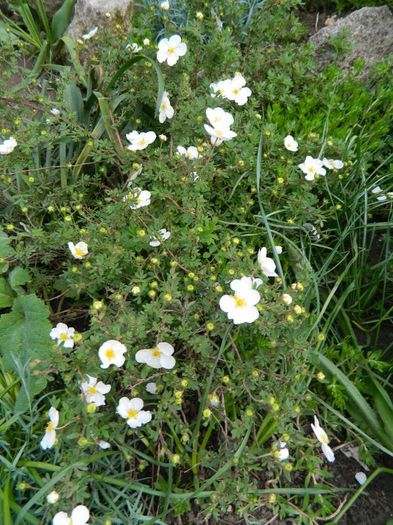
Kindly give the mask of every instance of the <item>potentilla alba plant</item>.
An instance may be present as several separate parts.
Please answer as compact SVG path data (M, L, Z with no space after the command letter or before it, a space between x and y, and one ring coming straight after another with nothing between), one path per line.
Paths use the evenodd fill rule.
M320 425L318 418L314 415L314 424L311 424L311 427L316 437L321 444L322 450L326 458L330 462L335 462L335 456L333 451L328 444L329 444L329 440L327 435L324 429Z
M138 351L135 356L136 362L146 364L149 366L156 369L164 368L165 369L172 369L176 366L176 361L172 354L174 353L174 348L171 344L164 342L159 342L155 347L148 349L143 349Z
M153 247L157 247L161 245L161 243L170 238L171 234L171 232L170 232L164 228L159 230L159 234L158 237L153 236L152 239L149 243L149 245Z
M125 135L130 144L127 148L131 151L137 151L142 150L146 148L155 141L156 137L156 133L152 131L143 132L139 132L135 130Z
M112 365L119 367L122 367L125 361L125 357L124 355L127 351L126 346L118 341L114 340L108 340L99 348L98 355L101 362L101 368L105 369Z
M212 83L210 86L214 93L220 95L224 98L234 102L241 106L246 104L249 96L253 93L251 91L246 85L246 81L240 73L236 73L234 77L232 78L217 82L218 83Z
M59 412L56 408L52 407L48 410L49 422L46 428L45 433L40 443L41 448L44 450L52 448L55 443L56 439L56 429L58 425L59 421Z
M336 170L341 169L344 167L344 163L340 160L330 159L324 158L322 162L325 167L331 170L338 169Z
M195 146L189 146L188 148L182 147L184 146L179 145L176 150L179 155L184 157L189 160L194 160L200 158L201 156L198 150Z
M130 399L126 397L122 397L119 401L116 411L121 417L127 420L127 423L130 428L136 428L140 427L145 424L150 422L152 418L151 412L143 410L144 403L142 399L138 398L134 398Z
M157 59L159 63L167 62L168 66L173 66L178 62L179 58L185 55L187 51L187 46L181 39L180 35L172 35L169 39L165 38L161 39L158 44Z
M12 137L6 139L2 142L0 142L0 155L6 155L12 153L17 145L17 141Z
M49 334L52 339L55 340L57 339L57 345L63 344L64 348L73 348L74 344L75 328L69 327L63 323L58 323L55 328L52 329Z
M75 259L82 259L88 255L88 246L86 242L81 241L76 244L72 242L68 242L67 244L70 251L72 255Z
M151 201L151 192L147 190L143 190L140 188L135 188L132 193L131 196L133 200L133 204L130 204L130 208L134 210L143 207L150 205Z
M88 381L81 383L81 390L86 403L92 403L99 407L105 405L105 394L109 393L111 389L111 385L105 384L101 381L94 377L87 375Z
M219 108L207 108L206 115L211 125L206 124L204 125L205 129L210 136L212 145L219 146L222 142L230 140L238 135L229 128L234 122L233 116L229 113L218 107Z
M294 139L292 135L287 135L284 140L284 144L285 148L289 151L294 152L298 151L298 142Z
M172 119L174 115L174 110L170 103L167 92L165 90L160 104L159 111L159 121L160 123L164 123L167 119Z
M73 510L70 516L65 512L60 512L55 515L53 519L52 525L89 525L88 523L90 516L89 510L86 506L82 505L77 505Z
M305 173L305 179L309 181L313 181L315 179L315 175L322 175L322 176L326 175L326 171L323 165L323 161L319 159L316 159L311 156L307 156L304 162L297 166Z
M276 264L272 258L267 257L267 251L266 247L262 247L258 252L257 261L260 267L263 274L268 277L276 277L277 273L275 272L276 268ZM279 253L280 252L276 249L277 253Z
M220 309L227 313L228 320L233 320L234 324L252 323L259 318L259 313L256 307L260 300L260 294L255 288L254 278L245 276L240 279L233 280L230 285L231 289L235 292L234 295L226 295L222 296L219 302Z

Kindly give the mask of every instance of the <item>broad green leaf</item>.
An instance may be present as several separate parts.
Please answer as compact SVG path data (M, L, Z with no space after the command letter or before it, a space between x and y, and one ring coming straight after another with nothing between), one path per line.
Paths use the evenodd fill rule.
M83 100L82 95L80 89L76 85L74 81L68 83L65 87L64 92L64 99L65 105L70 112L75 113L80 121L82 117L83 107Z
M0 278L0 308L5 308L11 306L13 302L14 296L14 294L11 288L5 278Z
M52 35L53 42L55 42L61 38L66 30L70 23L73 11L75 0L65 0L59 10L53 15L51 23Z
M25 285L26 283L30 281L30 276L28 272L24 269L20 267L15 267L10 273L8 278L9 282L10 285L13 290L17 291L18 287Z
M71 38L67 36L63 36L61 40L62 40L66 47L70 55L71 61L78 76L80 80L84 87L87 87L87 83L86 74L80 62L76 49L75 42Z

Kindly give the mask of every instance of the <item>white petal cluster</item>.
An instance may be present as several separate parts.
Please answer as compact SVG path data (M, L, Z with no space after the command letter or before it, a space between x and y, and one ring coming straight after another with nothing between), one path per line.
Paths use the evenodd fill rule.
M316 159L311 156L307 156L304 162L297 166L305 173L305 179L309 181L313 181L316 175L322 175L322 176L326 175L326 171L323 165L323 161L319 159Z
M201 156L198 151L198 149L194 146L190 146L186 148L180 145L178 146L177 147L177 152L180 156L184 156L186 159L190 160L194 160L200 158Z
M55 515L52 522L52 525L89 525L88 523L90 516L89 510L86 506L82 505L78 505L78 506L74 508L70 516L65 512L60 512Z
M101 368L105 369L112 365L119 367L122 367L125 361L125 357L124 355L127 351L125 345L115 340L109 340L102 344L98 351L98 355L101 362Z
M294 152L298 151L298 142L294 139L292 135L287 135L284 140L284 144L285 148L289 151Z
M329 441L328 437L325 431L320 425L318 418L314 415L314 424L311 424L311 427L316 437L321 444L322 450L326 458L330 462L335 462L335 456L333 450L328 446Z
M375 186L371 191L372 195L373 194L378 196L376 197L378 201L383 202L387 200L389 197L389 199L393 199L393 192L391 192L383 193L383 189L379 186Z
M159 111L159 121L160 123L164 123L167 119L172 119L174 115L174 110L170 103L170 101L168 97L168 94L165 90L160 104Z
M240 73L236 73L234 77L216 83L212 83L210 86L214 93L219 95L226 99L234 102L241 106L247 103L248 98L252 93L250 89L246 85L246 81Z
M289 457L289 450L287 447L287 446L286 442L280 442L279 444L280 448L276 451L275 455L280 461L284 461L288 459Z
M170 238L171 234L171 232L170 232L164 228L159 230L159 234L158 238L156 237L152 237L152 239L149 243L149 245L153 247L157 247L161 245L161 243Z
M139 132L135 130L125 135L130 144L127 148L131 151L137 151L142 150L146 148L155 141L156 137L156 133L152 131L144 132Z
M82 39L85 41L86 41L94 37L98 31L98 27L95 27L87 33L82 35Z
M259 316L259 312L255 305L260 301L260 294L254 287L254 278L245 276L240 279L236 279L231 282L230 287L234 291L234 295L225 295L221 297L219 304L220 308L226 313L229 320L233 320L234 324L253 323Z
M4 155L12 153L17 145L17 141L12 137L11 137L1 142L0 143L0 155Z
M44 450L52 448L55 443L56 439L56 429L58 425L59 421L59 412L56 408L52 407L48 410L49 422L46 428L45 433L40 443L41 448Z
M73 348L74 344L75 328L69 327L63 323L58 323L55 328L50 331L50 335L51 339L56 340L58 345L62 344L66 348Z
M88 253L88 246L86 242L81 241L76 244L72 242L68 242L67 244L70 251L72 255L75 259L83 259Z
M325 167L331 170L337 169L341 169L343 168L344 164L341 160L330 159L324 158L322 162Z
M127 44L126 49L130 50L131 52L136 53L140 52L142 49L143 48L136 43L134 41L133 43Z
M166 342L159 342L155 347L148 349L143 349L138 351L135 356L136 362L146 364L149 366L156 369L164 368L165 369L173 369L176 364L176 361L172 354L174 353L174 347L170 344Z
M134 210L143 207L148 206L151 202L151 192L147 190L143 190L140 188L135 188L132 193L131 196L133 200L133 204L130 205L130 208Z
M157 384L154 382L148 382L145 388L146 392L151 393L149 394L155 395L157 392Z
M127 420L127 423L130 428L137 428L151 421L152 415L150 411L146 411L142 410L144 404L143 400L139 398L135 398L129 399L126 397L122 397L119 401L116 412L123 418Z
M88 381L81 383L81 390L86 403L92 403L99 407L105 405L105 394L109 393L111 389L111 385L105 384L94 377L87 375Z
M258 251L257 260L263 274L268 277L276 277L277 273L275 272L276 268L276 264L272 258L267 257L267 251L266 247L263 247ZM282 253L276 247L277 254Z
M56 491L52 491L47 495L46 499L49 504L55 504L59 499L60 495Z
M223 141L228 141L237 136L237 134L230 129L230 127L234 121L233 117L230 113L226 112L221 108L217 107L218 108L207 108L206 115L209 121L210 125L206 124L204 125L205 129L211 138L211 143L216 146L220 145Z
M181 37L178 35L172 35L169 39L165 38L161 39L158 44L157 59L159 63L167 62L168 66L173 66L177 63L178 59L186 54L187 50L187 45L181 41Z

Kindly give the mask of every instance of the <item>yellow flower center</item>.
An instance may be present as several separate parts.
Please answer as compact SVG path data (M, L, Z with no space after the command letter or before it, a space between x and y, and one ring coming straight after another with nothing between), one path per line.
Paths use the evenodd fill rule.
M105 355L107 359L113 359L115 357L115 353L113 349L111 348L110 348L105 351Z
M217 129L216 128L215 133L217 137L222 137L223 135L223 131L219 129Z
M307 171L312 174L313 173L315 172L315 168L312 166L311 166L307 168Z
M96 386L89 386L87 390L88 394L93 395L97 393L97 390Z
M79 248L75 248L75 254L80 257L83 257L85 254L83 249Z
M329 440L326 434L324 432L320 437L322 442L326 445L329 443Z
M246 306L246 302L243 298L236 296L235 297L235 304L236 308L242 308Z
M141 138L138 143L140 146L144 146L146 144L146 140L143 138Z
M160 357L161 353L159 349L157 348L153 348L151 351L153 357Z
M238 95L240 91L238 90L240 89L235 88L234 90L233 88L233 93L234 95Z
M135 418L138 414L138 410L134 409L129 409L127 413L127 417L130 419Z
M51 431L55 430L55 427L53 423L51 422L50 421L47 425L46 430L47 432L51 432Z
M165 111L165 110L167 106L166 102L162 102L161 106L161 110Z
M67 333L61 333L59 336L60 341L65 342L68 338L68 337Z
M175 47L169 47L168 49L168 53L171 54L173 54L175 51Z

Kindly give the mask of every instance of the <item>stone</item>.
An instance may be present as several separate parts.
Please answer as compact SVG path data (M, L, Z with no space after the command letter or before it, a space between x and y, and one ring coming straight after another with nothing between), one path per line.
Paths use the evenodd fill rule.
M74 15L70 25L67 30L66 34L74 39L79 39L82 35L87 33L96 27L104 26L108 19L108 13L111 17L117 14L122 17L125 17L130 7L131 0L77 0L74 9Z
M365 77L373 66L393 52L393 15L387 6L380 7L365 7L353 12L347 16L336 20L330 25L326 26L310 37L310 41L314 44L317 63L321 68L335 61L336 54L329 43L330 38L344 36L348 43L344 53L340 56L338 65L345 70L350 70L354 62L358 59L363 59L365 64L359 76Z

